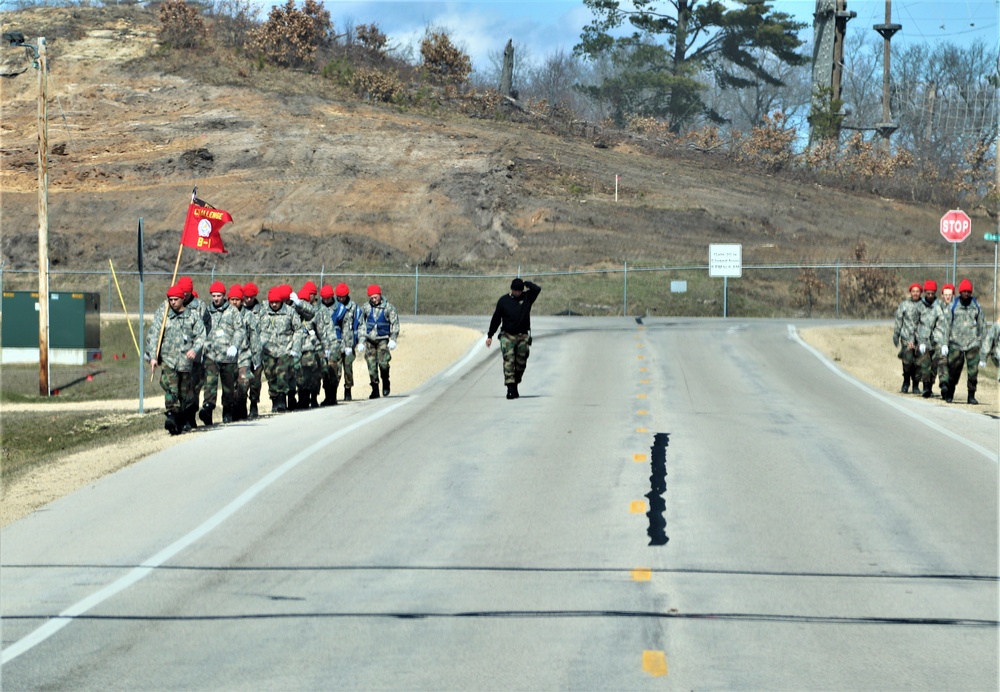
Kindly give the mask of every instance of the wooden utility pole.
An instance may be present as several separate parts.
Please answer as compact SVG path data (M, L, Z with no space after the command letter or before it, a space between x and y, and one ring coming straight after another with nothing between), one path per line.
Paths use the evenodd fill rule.
M48 371L49 351L49 293L48 260L48 201L47 196L48 184L47 105L47 66L46 39L40 36L37 47L38 59L38 232L39 266L38 300L39 310L39 394L45 396L50 394Z
M883 37L884 42L883 57L883 83L882 106L882 121L876 125L876 130L882 139L881 144L882 151L887 154L890 152L890 136L898 127L892 120L890 105L890 68L891 40L894 34L901 29L901 25L891 23L891 0L886 0L885 7L885 23L874 25L873 29Z

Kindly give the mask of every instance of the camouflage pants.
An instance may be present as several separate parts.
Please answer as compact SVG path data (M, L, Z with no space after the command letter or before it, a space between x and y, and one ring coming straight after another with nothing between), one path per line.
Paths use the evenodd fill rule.
M299 361L299 367L296 372L296 383L299 391L305 391L319 394L323 371L323 360L321 354L316 351L306 351L301 354Z
M942 387L946 387L948 383L948 374L947 361L946 357L940 355L940 348L934 348L933 353L930 350L926 353L917 355L917 365L921 381L929 386L933 383L935 374L937 375L939 382Z
M353 350L350 355L345 354L341 351L338 360L340 368L339 368L343 375L344 384L346 388L353 388L354 384L353 366L356 356Z
M263 365L255 369L247 368L246 386L246 390L249 397L250 401L255 402L259 401L262 387L263 369Z
M530 336L526 334L513 334L501 333L499 337L503 361L504 380L506 385L517 384L521 381L530 352Z
M197 357L192 363L191 375L196 394L194 404L197 407L198 397L202 391L205 381L205 366L201 357Z
M909 348L905 341L901 346L898 356L902 363L902 373L905 378L912 378L915 383L918 379L917 360L917 353L914 348Z
M379 370L388 370L391 357L391 353L388 347L388 342L385 340L374 341L366 340L364 354L369 373L370 382L376 385L379 381Z
M961 376L962 372L963 360L966 367L967 375L967 387L971 396L977 390L980 348L973 347L965 351L957 350L949 350L947 361L950 385L953 391Z
M165 395L165 409L168 414L179 413L189 408L197 407L197 393L192 373L187 371L180 371L165 367L161 369L160 385Z
M339 385L341 376L341 359L336 357L332 357L326 361L322 374L323 387L330 397L334 395ZM343 352L340 357L343 357Z
M287 396L291 385L295 382L294 377L294 361L291 355L276 356L263 354L263 373L268 383L269 395L272 399L282 396Z
M231 409L237 399L237 380L239 372L238 363L220 363L210 359L206 359L204 364L205 378L202 402L215 408L219 383L221 379L222 387L222 407Z

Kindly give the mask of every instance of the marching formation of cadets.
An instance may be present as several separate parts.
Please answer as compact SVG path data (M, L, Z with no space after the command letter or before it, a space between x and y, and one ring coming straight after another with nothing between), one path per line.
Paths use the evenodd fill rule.
M935 376L939 382L941 398L951 404L964 366L967 374L968 404L978 404L976 396L979 369L986 366L987 358L992 357L994 364L1000 365L1000 319L987 330L984 312L973 294L973 283L967 278L959 282L957 299L953 284L945 284L939 301L937 282L932 280L909 285L909 298L902 301L896 311L892 343L899 348L898 356L902 363L902 393L912 392L930 399Z
M364 354L368 367L372 399L390 395L390 360L400 331L396 308L384 299L379 285L368 286L368 301L359 306L351 299L348 284L318 286L308 280L297 293L287 284L268 289L266 305L258 300L259 288L253 283L226 285L217 281L209 287L210 303L199 300L190 277L183 277L167 291L167 302L156 311L146 344L152 367L160 366L160 383L165 393L166 431L176 435L196 428L197 420L212 426L221 383L222 423L258 418L262 381L266 379L273 412L337 405L341 375L344 381L344 401L352 401L353 365L356 355ZM326 398L318 401L322 388Z

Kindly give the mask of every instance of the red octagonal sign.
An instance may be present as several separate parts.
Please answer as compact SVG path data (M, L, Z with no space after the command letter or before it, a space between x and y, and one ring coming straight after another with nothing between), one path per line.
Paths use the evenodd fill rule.
M966 213L960 210L950 210L940 219L940 231L946 240L953 243L958 243L963 241L971 235L971 219Z

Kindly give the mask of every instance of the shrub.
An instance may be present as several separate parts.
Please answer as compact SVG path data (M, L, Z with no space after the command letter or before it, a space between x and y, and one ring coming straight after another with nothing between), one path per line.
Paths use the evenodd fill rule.
M388 44L388 39L386 35L380 31L377 25L373 24L363 24L357 27L355 31L356 38L363 48L375 57L382 58L386 56Z
M453 45L447 34L442 32L428 32L421 43L420 51L424 67L432 79L445 83L459 84L467 82L472 69L471 60L468 55Z
M390 102L403 91L403 84L395 73L367 68L363 68L354 73L350 80L351 86L356 93L364 98L375 101Z
M868 259L865 241L859 240L854 251L855 261L862 266L846 270L846 284L844 299L845 308L853 314L865 318L872 317L885 317L891 314L896 300L896 287L897 279L894 273L882 267L872 265L879 263L880 258Z
M286 0L284 6L273 6L264 25L252 32L250 44L251 51L263 55L266 60L277 65L287 67L306 67L312 64L318 49L329 44L333 28L329 13L320 2L313 0L305 0L302 10L295 8L295 0Z
M206 36L205 24L198 9L188 4L183 0L166 0L160 7L159 11L160 25L158 36L161 43L172 48L188 49L198 47Z

